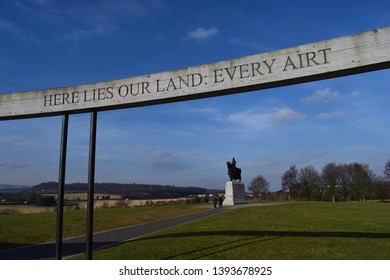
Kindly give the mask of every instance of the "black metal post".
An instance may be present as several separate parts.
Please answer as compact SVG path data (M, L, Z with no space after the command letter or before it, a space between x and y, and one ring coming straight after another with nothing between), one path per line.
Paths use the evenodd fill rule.
M68 127L68 121L69 117L68 114L64 114L62 118L62 129L60 149L59 174L59 184L57 206L57 215L56 238L56 260L62 260L62 251L63 229L63 224L64 202L64 190L65 184L66 162L67 149Z
M93 222L94 200L94 195L95 173L95 165L96 143L96 136L97 118L97 114L96 110L91 112L90 129L90 133L89 156L88 179L88 185L87 208L87 220L86 243L86 257L88 260L92 260L93 242Z

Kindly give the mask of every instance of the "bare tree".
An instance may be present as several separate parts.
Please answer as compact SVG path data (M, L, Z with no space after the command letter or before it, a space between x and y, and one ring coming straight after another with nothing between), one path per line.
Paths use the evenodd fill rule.
M307 166L299 170L298 176L298 180L302 187L303 194L304 194L307 200L311 200L312 196L316 189L320 186L321 182L321 177L317 170L312 166Z
M293 165L289 167L289 168L283 175L281 178L281 180L282 190L286 192L288 196L288 201L290 201L290 195L292 190L298 183L297 178L298 174L298 170L297 170L295 165Z
M269 191L269 182L261 175L259 175L252 179L251 183L250 181L249 191L257 198L258 198L262 195L260 194L268 193Z
M340 179L340 183L342 199L344 201L348 201L350 197L351 193L352 183L352 178L351 165L349 164L339 164L338 166L340 174L339 173Z
M390 181L390 159L385 165L384 174L384 178L386 181Z
M365 202L366 200L367 195L371 192L374 184L376 180L376 176L374 172L370 169L368 164L352 163L350 168L352 181L351 183L352 189L358 201Z
M336 200L336 189L340 182L340 170L339 166L335 163L329 163L323 167L322 172L322 180L325 186L328 190L332 198L332 201L335 202Z

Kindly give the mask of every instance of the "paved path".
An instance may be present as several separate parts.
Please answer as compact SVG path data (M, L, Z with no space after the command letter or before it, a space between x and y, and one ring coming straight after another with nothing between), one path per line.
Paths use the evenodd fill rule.
M93 237L93 249L95 250L110 246L133 239L138 238L151 233L166 229L216 214L228 209L230 208L223 208L221 209L213 209L185 215L151 222L102 232L95 233ZM55 259L55 241L28 246L18 247L18 248L0 251L0 260L24 260ZM79 236L81 237L68 238L63 240L63 258L85 253L86 249L86 236Z
M241 207L268 205L272 204L246 204L244 205L238 205L230 207L225 207L221 209L213 209L185 215L156 221L132 226L101 232L95 233L93 237L93 250L100 249L137 238L159 231L190 222L229 210ZM18 248L0 251L0 260L32 260L55 259L55 241L28 246L18 247ZM85 236L63 239L63 258L67 258L74 255L85 253L86 249L86 238Z

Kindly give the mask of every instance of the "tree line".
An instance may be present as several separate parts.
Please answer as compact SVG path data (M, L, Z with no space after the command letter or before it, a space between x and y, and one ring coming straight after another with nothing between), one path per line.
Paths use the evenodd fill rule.
M138 184L134 183L130 184L108 183L95 183L95 193L114 194L118 194L124 199L158 199L177 198L198 196L200 195L217 193L221 190L213 189L209 189L198 187L178 187L171 185L158 185ZM56 202L52 194L57 194L58 190L58 182L44 182L28 189L18 192L9 193L0 191L0 204L29 204L43 206L53 206ZM65 193L83 193L87 192L87 183L73 183L65 185ZM107 198L107 196L103 196L103 199Z
M357 201L364 202L369 199L383 200L390 199L390 159L385 165L383 176L377 176L368 164L357 163L357 162L344 164L328 163L319 171L311 165L298 169L295 165L291 165L288 170L285 171L281 177L281 190L276 193L279 197L283 197L288 200L329 201ZM259 197L268 193L270 184L263 175L258 175L250 181L249 190L255 197Z
M56 205L56 201L55 196L43 196L36 193L21 191L23 192L5 193L1 193L0 191L0 204L5 204L5 205L9 204L24 205L29 205L44 206L49 207L54 206Z

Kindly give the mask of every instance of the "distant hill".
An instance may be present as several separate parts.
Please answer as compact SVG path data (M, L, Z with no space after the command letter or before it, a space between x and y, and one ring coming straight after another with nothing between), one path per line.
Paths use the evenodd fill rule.
M213 193L218 192L218 190L213 190L197 187L181 187L162 185L134 184L104 183L95 183L95 193L116 194L120 195L125 198L134 199L151 199L174 198L186 197L196 195L210 194ZM50 193L54 194L58 192L58 182L45 182L47 183L42 183L31 188L27 191L35 193L43 193L47 194ZM65 185L65 193L80 193L87 192L88 185L85 183L74 183Z
M17 192L23 191L31 187L32 186L20 185L14 185L4 184L0 184L0 192L4 193L8 193Z

